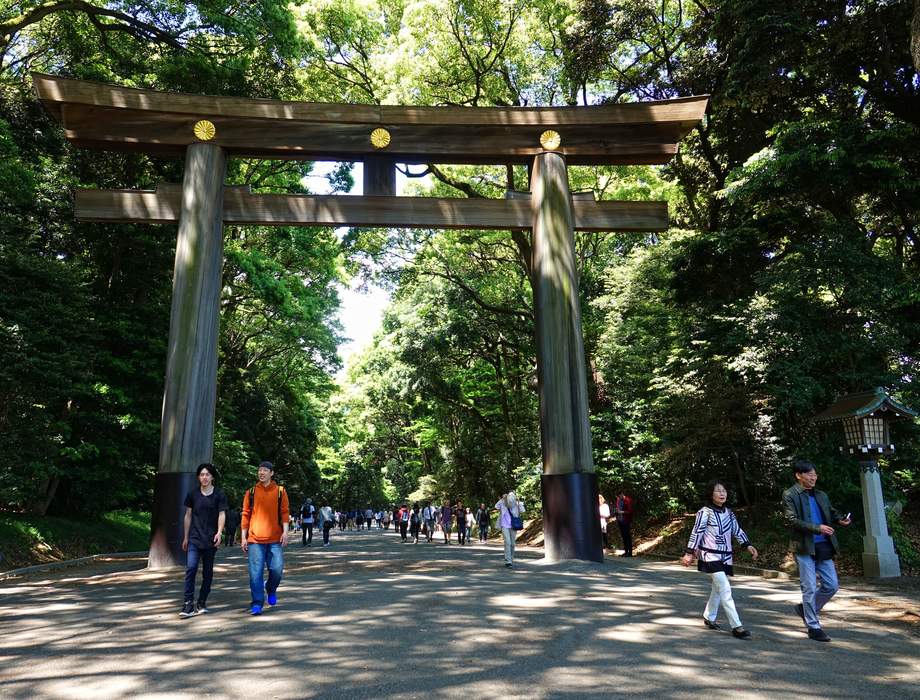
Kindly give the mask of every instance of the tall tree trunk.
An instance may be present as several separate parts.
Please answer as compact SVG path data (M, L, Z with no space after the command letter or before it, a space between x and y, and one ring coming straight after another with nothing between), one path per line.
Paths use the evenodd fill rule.
M920 0L914 0L914 8L911 26L911 32L910 49L914 67L917 72L920 73Z
M56 476L52 476L45 479L42 488L42 493L33 504L32 511L35 515L45 516L53 500L61 480Z
M752 504L748 494L744 474L738 454L737 450L732 450L733 459L738 477L739 482L739 486L744 504L746 506Z

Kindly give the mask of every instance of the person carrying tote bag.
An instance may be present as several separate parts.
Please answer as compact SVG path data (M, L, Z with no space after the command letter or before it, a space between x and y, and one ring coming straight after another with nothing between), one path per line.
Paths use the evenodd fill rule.
M513 567L513 560L517 531L523 527L522 516L524 512L524 506L517 498L513 491L509 491L496 503L495 507L499 512L498 524L503 536L504 546L505 566L509 568Z

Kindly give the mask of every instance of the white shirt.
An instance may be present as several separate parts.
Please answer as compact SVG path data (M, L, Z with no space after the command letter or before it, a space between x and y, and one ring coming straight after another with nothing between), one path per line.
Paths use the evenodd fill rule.
M609 504L605 502L599 505L600 523L602 532L606 532L607 522L611 515Z

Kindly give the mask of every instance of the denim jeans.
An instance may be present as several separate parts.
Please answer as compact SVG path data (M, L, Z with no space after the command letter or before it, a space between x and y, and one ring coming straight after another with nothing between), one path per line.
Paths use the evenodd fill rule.
M457 531L458 543L462 545L465 543L466 537L466 528L465 523L458 523Z
M329 534L332 527L332 523L327 521L323 525L323 541L324 545L329 543Z
M198 599L202 604L206 601L211 589L216 548L201 548L190 542L188 546L187 557L187 566L185 578L184 601L191 602L194 598L194 589L198 566L200 561L202 565L202 582Z
M270 594L275 594L282 578L283 570L283 548L279 542L263 544L253 543L248 544L248 562L251 597L251 604L256 605L263 605L266 591ZM267 584L264 583L264 570L267 565L269 572Z
M800 585L802 592L802 603L806 625L813 629L820 628L818 613L835 594L839 587L837 575L833 559L818 561L810 555L796 555L800 578ZM818 587L816 579L819 574L822 581Z

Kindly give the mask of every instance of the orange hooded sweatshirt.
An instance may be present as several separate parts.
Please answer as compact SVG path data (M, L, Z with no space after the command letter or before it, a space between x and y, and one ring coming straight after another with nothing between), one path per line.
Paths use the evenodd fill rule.
M279 523L279 486L272 480L267 488L258 482L254 488L254 504L250 503L250 489L245 492L242 506L241 529L248 530L247 540L252 543L267 544L280 542L284 530ZM288 523L289 515L289 504L287 491L282 488L280 503L281 514L280 523Z

